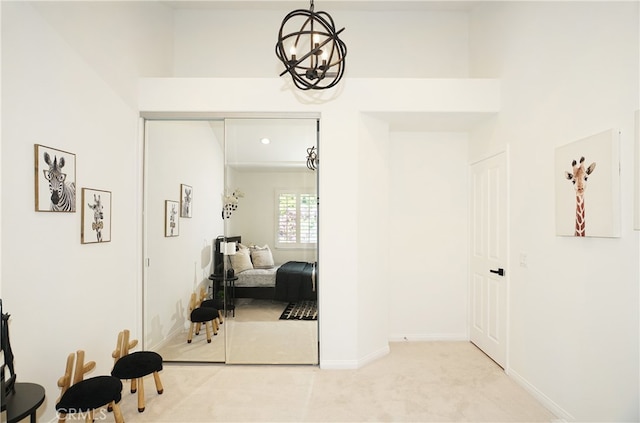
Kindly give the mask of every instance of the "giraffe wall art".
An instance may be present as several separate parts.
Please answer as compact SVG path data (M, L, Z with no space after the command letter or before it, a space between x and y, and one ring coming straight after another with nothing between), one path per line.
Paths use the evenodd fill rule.
M556 235L562 236L585 237L620 237L620 180L619 137L617 131L609 130L604 132L579 140L556 149L555 167L556 205Z
M575 236L582 237L586 236L586 229L585 192L587 185L587 181L589 177L595 169L596 163L594 162L585 168L585 158L581 157L579 163L575 160L572 161L572 170L565 172L566 178L572 183L575 190L576 205L575 224Z
M180 217L187 218L192 218L192 210L193 190L191 186L183 184L181 184L180 195L180 205L181 203L180 212Z
M82 215L81 238L81 243L85 244L92 243L99 243L111 241L111 192L89 188L82 188Z
M169 200L165 200L165 237L174 237L179 236L179 211L180 205L178 201Z

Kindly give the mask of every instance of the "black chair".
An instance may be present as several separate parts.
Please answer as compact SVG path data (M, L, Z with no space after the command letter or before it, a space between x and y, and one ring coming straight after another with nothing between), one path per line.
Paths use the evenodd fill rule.
M143 412L145 408L144 385L142 377L153 374L158 395L163 393L163 386L160 379L159 373L163 368L163 358L158 354L151 351L137 351L130 354L130 349L134 348L138 342L137 340L129 340L130 334L130 330L124 330L118 334L117 346L112 355L115 361L111 375L119 379L131 380L130 393L138 393L138 411Z
M121 399L122 383L118 378L111 376L100 376L84 379L84 375L95 367L95 362L84 363L84 351L78 350L74 356L73 352L68 356L65 374L58 381L58 386L62 388L61 396L55 406L60 422L64 422L68 414L87 413L86 421L91 423L94 419L94 410L107 406L109 411L113 411L116 423L124 422L118 403ZM73 372L75 360L75 375Z

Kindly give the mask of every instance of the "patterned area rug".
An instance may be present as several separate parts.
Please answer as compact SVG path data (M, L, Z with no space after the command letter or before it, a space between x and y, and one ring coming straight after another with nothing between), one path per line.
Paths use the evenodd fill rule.
M293 302L289 303L281 315L279 320L317 320L317 301L300 301L298 302Z

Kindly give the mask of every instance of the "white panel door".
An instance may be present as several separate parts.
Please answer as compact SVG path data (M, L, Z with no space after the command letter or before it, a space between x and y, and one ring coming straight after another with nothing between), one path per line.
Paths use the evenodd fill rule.
M470 340L504 369L506 363L507 305L507 276L505 268L507 261L507 214L506 153L502 153L472 165L471 170L471 243L470 260L471 264L470 287Z

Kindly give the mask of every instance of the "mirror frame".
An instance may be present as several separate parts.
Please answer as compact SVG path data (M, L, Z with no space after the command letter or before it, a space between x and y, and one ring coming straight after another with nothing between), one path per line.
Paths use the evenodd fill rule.
M148 143L146 129L147 121L225 121L229 119L314 119L320 122L322 115L318 112L181 112L159 111L141 111L139 115L141 123L140 128L140 135L142 146L142 166L143 180L147 180L147 167ZM143 204L141 256L142 260L141 264L142 283L141 290L141 344L143 349L147 349L146 341L147 319L146 293L148 289L148 272L145 264L148 258L148 239L147 232L148 226L146 208L146 182L143 182ZM217 361L205 362L212 364L225 364L227 360L228 341L225 330L225 356L223 361ZM223 162L226 168L226 148L227 138L225 125L223 142L225 155ZM319 199L319 169L316 169L316 184L317 194ZM316 147L319 151L319 126L316 141ZM170 360L176 362L197 362L195 361L188 361ZM226 170L223 176L226 187ZM320 258L316 255L318 262Z

